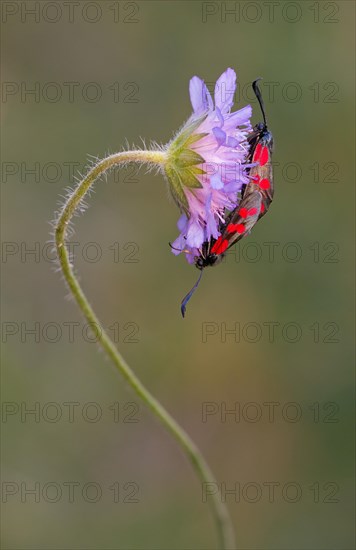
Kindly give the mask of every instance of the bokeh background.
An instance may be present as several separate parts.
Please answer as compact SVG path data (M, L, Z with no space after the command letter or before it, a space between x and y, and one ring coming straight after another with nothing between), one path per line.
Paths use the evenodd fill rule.
M213 520L200 485L175 442L139 402L94 343L73 301L69 300L48 244L55 210L77 171L83 171L91 155L102 157L143 139L166 143L190 114L188 79L197 74L211 84L229 66L237 70L240 86L236 98L238 105L254 104L253 122L262 119L248 84L260 75L269 124L275 138L275 200L268 215L221 266L206 271L201 286L190 303L186 320L180 317L179 302L195 281L198 272L181 257L174 257L167 244L176 238L178 213L160 176L127 169L97 184L87 212L75 223L75 262L82 284L101 320L136 373L196 441L223 487L237 492L225 495L241 549L353 549L353 426L354 410L353 331L353 232L352 215L354 171L354 2L200 2L151 0L130 2L2 2L2 205L3 479L2 545L4 549L217 549ZM269 338L270 323L276 323L274 338ZM236 415L224 415L225 409L236 409ZM223 330L236 328L236 336Z

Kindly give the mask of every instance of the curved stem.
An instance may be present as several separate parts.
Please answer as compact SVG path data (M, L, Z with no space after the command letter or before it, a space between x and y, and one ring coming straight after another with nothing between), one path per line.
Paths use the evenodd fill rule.
M219 548L222 550L235 549L234 533L227 509L221 498L219 487L208 465L193 441L156 399L143 385L125 361L107 334L89 303L74 273L65 244L68 226L78 206L96 179L110 168L114 166L129 162L145 163L155 165L163 165L165 161L165 151L141 151L126 151L112 155L98 162L87 174L67 200L59 217L55 230L55 237L58 256L65 279L78 305L88 322L97 329L98 342L107 353L118 370L136 393L173 436L191 462L198 476L203 484L212 484L211 499L212 508L219 536Z

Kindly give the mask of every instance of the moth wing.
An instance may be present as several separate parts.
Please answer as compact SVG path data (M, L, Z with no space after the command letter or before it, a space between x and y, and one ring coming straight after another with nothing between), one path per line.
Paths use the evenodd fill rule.
M258 220L260 215L262 202L262 196L259 190L256 189L244 195L239 207L234 211L222 233L214 244L211 249L211 254L219 255L223 253L250 232L252 228Z
M260 217L263 200L262 195L258 189L246 195L240 204L239 207L232 217L222 236L229 240L229 248L235 244L244 237L249 234Z

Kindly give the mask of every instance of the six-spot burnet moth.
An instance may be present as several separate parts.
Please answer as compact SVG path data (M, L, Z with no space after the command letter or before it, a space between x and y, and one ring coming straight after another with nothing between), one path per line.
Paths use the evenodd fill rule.
M249 170L250 182L244 186L241 192L241 199L239 205L228 215L225 223L220 229L221 235L217 238L203 243L200 255L195 257L195 265L201 272L196 283L182 301L181 306L182 317L184 317L187 303L199 284L205 267L217 265L222 259L226 251L244 237L250 233L253 227L261 217L265 215L273 199L274 192L272 166L273 138L271 132L268 130L263 102L257 79L251 84L262 111L263 121L255 125L247 139L250 147L248 163L253 165Z

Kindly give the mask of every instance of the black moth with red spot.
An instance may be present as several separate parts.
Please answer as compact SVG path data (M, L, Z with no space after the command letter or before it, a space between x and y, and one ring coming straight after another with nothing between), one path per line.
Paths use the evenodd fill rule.
M253 227L266 213L273 199L274 192L272 166L273 137L267 126L263 102L260 90L258 86L258 79L251 84L260 105L263 117L263 122L256 124L247 139L250 146L250 151L247 163L256 164L249 169L250 182L242 188L240 203L227 217L225 224L220 227L221 234L217 240L213 238L203 244L200 256L195 256L195 265L201 272L197 282L181 302L181 311L184 318L187 303L198 285L204 268L220 263L226 251L244 237L250 233Z

